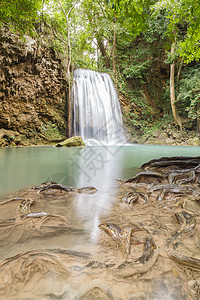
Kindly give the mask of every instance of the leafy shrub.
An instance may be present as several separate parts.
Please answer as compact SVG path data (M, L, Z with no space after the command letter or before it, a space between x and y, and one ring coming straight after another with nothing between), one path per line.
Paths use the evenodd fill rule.
M198 105L200 104L200 67L195 66L197 67L191 68L185 68L183 75L183 77L180 81L180 83L179 92L177 98L177 103L179 107L183 113L184 117L189 119L189 120L193 121L200 117L199 114L199 109Z

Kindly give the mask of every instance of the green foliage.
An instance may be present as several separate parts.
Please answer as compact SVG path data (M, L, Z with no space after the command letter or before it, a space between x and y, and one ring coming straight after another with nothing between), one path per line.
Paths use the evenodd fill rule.
M173 118L172 114L171 114L165 113L162 118L151 123L144 127L143 130L145 135L149 136L153 135L155 131L162 132L163 130L163 128L167 127L168 124L173 123Z
M200 104L200 66L196 66L191 69L192 68L187 68L184 70L183 77L180 81L180 85L179 92L177 99L177 102L183 113L185 117L192 121L197 119L199 117L198 104Z
M183 60L187 63L189 63L195 60L196 61L198 61L200 58L200 24L195 30L191 27L188 29L188 33L184 40L179 42L179 47L178 51L179 55L184 57L185 59Z
M137 47L133 48L133 46L129 47L129 51L125 50L126 51L119 51L118 58L118 62L120 65L120 69L125 78L130 79L138 79L140 83L144 83L147 74L149 74L149 69L151 66L152 62L149 58L151 51L149 47L145 47L145 45L138 45Z
M165 14L166 18L168 21L168 34L172 40L176 39L177 43L177 51L178 55L184 57L184 61L188 63L194 60L199 60L200 58L200 2L196 0L182 0L180 1L172 0L169 1L163 0L155 2L157 3L152 6L152 16L157 17L161 13Z
M165 43L166 43L168 35L168 31L167 33L168 28L168 24L169 22L165 15L161 12L159 12L161 11L157 12L156 17L152 17L148 18L148 27L145 33L144 32L145 39L147 43L152 43L157 42L158 38L161 41L165 41Z
M60 0L66 13L73 7L69 15L69 24L66 23L65 16L57 0L3 0L0 4L0 24L6 23L15 28L23 34L28 33L32 35L36 33L36 28L42 24L44 32L37 32L42 35L49 34L49 46L68 60L68 28L71 38L72 68L88 68L108 72L115 79L115 83L121 93L125 94L129 99L129 117L133 125L144 129L154 125L160 119L169 121L171 114L169 86L167 64L180 61L180 57L184 57L184 64L177 94L177 107L180 114L192 121L198 118L197 106L199 102L200 84L200 70L194 64L200 57L200 3L196 0L162 0L158 1L152 0L84 0L75 2L75 0ZM50 138L51 134L55 135L58 130L50 124L42 129ZM173 55L169 53L170 45L176 40L176 49ZM154 101L152 105L148 103L147 98L144 94L144 90L148 92L148 97ZM112 74L113 52L116 65L116 70ZM162 76L164 83L158 82ZM185 66L192 62L192 65ZM161 71L164 75L160 76Z
M167 52L167 60L166 58L165 63L170 64L171 64L178 60L179 56L180 55L176 52L173 53Z
M135 35L135 36L139 34L146 29L147 25L147 16L149 11L149 7L152 1L148 0L145 1L141 0L131 0L133 1L127 0L106 0L107 5L109 10L110 10L110 13L114 14L118 22L130 33Z
M124 67L123 74L124 74L126 78L135 78L140 79L140 82L143 83L145 82L141 79L143 79L144 75L143 75L149 66L150 66L151 62L150 60L146 60L146 61L140 63L127 65Z
M49 122L48 124L42 124L41 127L41 132L45 137L47 140L52 141L58 140L62 138L63 138L63 136L58 128L56 124L53 124Z
M31 32L33 29L33 25L37 22L39 21L39 16L38 11L41 10L42 4L42 0L1 0L0 5L0 24L7 23L8 23L22 33L27 32Z
M55 38L56 39L51 40L51 44L49 45L51 49L52 48L55 52L59 52L63 54L64 54L65 48L64 50L65 45L62 44L64 43L60 40Z

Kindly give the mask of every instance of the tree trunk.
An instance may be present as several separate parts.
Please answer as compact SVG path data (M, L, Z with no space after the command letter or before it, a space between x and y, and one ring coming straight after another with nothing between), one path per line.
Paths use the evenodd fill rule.
M44 25L44 0L42 2L42 12L40 20L40 34L42 31L42 22Z
M176 100L175 93L175 62L173 62L170 66L170 92L171 106L174 119L176 124L178 124L181 130L182 130L182 121L181 117L178 114L176 109L175 100ZM175 50L175 42L173 42L171 48L171 54L174 54Z
M67 15L67 25L68 43L68 59L67 72L69 85L68 90L69 88L68 97L68 108L67 125L68 125L67 128L68 128L67 137L70 137L71 135L71 74L70 70L71 66L71 44L70 37L69 24L69 20L68 16L70 12L70 10Z
M179 81L180 77L183 64L184 60L184 57L182 57L181 61L178 68L177 79L176 84L177 82L177 89L176 90L178 94L179 91Z
M66 20L67 26L67 35L68 39L67 44L68 53L67 66L67 73L69 85L68 96L68 101L67 105L68 109L67 120L67 135L69 138L71 131L71 74L70 70L71 66L71 42L69 26L69 16L75 5L76 5L77 1L74 2L74 3L67 13L66 13L62 4L60 0L58 0L60 6L64 14Z
M151 97L151 96L146 85L143 85L143 89L142 93L149 106L153 107L156 111L156 107L155 102L153 97Z
M102 55L106 68L109 68L110 67L110 63L109 58L106 51L103 41L101 36L97 36L96 38L97 40L98 46Z
M198 102L197 104L197 132L200 137L200 105Z
M114 26L113 39L113 47L112 51L113 65L113 71L115 74L116 69L115 60L115 56L116 42L116 29ZM116 15L114 18L114 24L116 24Z

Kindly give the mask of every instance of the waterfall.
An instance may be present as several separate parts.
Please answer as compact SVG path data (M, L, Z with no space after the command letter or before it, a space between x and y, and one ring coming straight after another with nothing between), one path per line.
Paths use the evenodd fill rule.
M99 73L94 71L82 69L76 69L74 73L71 104L72 102L72 111L71 120L72 134L76 136L81 136L86 143L87 144L96 143L100 144L115 145L125 143L125 138L122 120L121 110L117 93L113 83L109 75L105 73Z

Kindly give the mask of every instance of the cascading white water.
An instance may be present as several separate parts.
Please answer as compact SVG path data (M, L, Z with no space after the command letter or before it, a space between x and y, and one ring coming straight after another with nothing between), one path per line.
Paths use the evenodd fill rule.
M105 73L99 73L94 71L82 69L75 69L74 74L72 92L72 134L76 136L80 135L87 144L91 143L91 141L96 141L101 144L116 145L116 144L125 143L125 137L123 127L121 110L117 93L113 83L109 75Z

